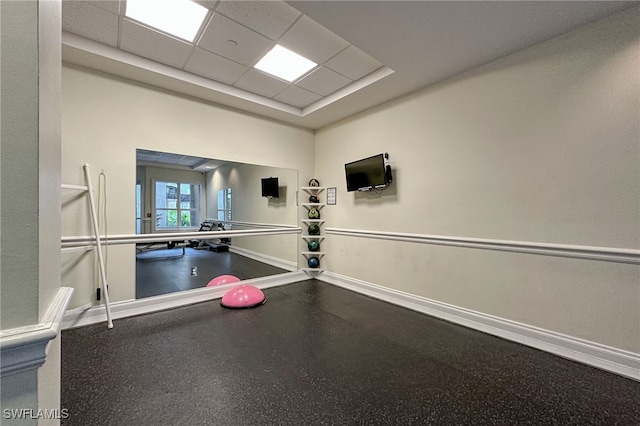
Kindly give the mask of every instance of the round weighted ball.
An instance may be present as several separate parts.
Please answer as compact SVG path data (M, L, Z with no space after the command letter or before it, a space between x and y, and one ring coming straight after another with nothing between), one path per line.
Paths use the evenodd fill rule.
M311 251L318 251L320 247L320 245L318 241L314 240L310 240L308 243L308 250Z
M320 214L319 210L315 208L311 208L308 213L309 220L310 219L318 219L320 218Z
M320 263L318 258L314 256L308 259L308 266L311 268L318 268Z
M314 195L311 195L309 198L309 203L318 203L320 202L318 197Z
M309 235L319 235L320 233L320 227L316 224L312 224L308 227L308 231Z
M312 187L319 187L320 185L318 180L314 178L309 181L309 186Z

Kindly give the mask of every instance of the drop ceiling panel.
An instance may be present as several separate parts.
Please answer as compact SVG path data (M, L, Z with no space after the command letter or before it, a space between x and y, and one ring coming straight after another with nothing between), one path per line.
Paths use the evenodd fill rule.
M112 46L117 46L118 38L118 15L109 12L102 8L95 7L93 2L77 1L67 1L62 4L63 27L68 31L82 35L90 39Z
M265 37L227 18L220 14L216 13L204 32L197 46L206 50L247 66L251 66L257 62L274 44L274 43Z
M217 11L234 20L273 40L279 39L292 24L301 16L300 12L283 2L271 1L222 1L218 7Z
M245 72L248 70L248 67L215 54L206 51L197 47L187 62L184 69L189 72L226 84L231 85Z
M383 64L356 47L351 45L323 65L353 80L359 79L369 74L382 66Z
M269 76L255 69L250 69L247 73L242 76L234 86L266 97L271 98L281 92L289 86L289 84L275 78Z
M122 20L121 41L121 49L177 68L182 68L186 61L191 51L192 47L189 43L170 37L131 21L126 18Z
M276 100L299 108L303 108L320 99L321 99L321 96L317 94L301 88L296 86L291 86L273 98Z
M306 16L302 16L282 38L279 42L279 44L319 64L323 63L347 47L350 44L345 40L320 25Z
M352 82L351 80L325 67L320 67L304 78L297 83L298 86L323 96L328 95L345 86Z

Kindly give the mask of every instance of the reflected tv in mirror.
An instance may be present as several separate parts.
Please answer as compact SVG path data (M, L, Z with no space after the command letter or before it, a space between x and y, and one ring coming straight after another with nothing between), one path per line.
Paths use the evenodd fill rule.
M391 181L391 175L390 166L386 165L385 159L386 154L379 154L374 156L345 164L346 183L348 192L357 191L367 191L387 187Z
M279 183L277 177L270 177L268 178L262 178L261 183L262 193L262 197L273 198L279 198Z

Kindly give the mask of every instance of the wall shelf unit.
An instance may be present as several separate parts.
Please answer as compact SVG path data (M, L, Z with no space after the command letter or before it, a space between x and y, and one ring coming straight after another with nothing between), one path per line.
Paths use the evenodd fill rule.
M320 212L327 203L321 202L301 202L302 212L302 222L308 227L314 224L320 228L320 233L316 235L309 234L307 230L301 237L304 242L304 247L301 253L305 260L305 264L308 265L310 259L315 258L319 260L326 254L318 248L316 251L307 250L310 242L315 241L320 245L325 238L322 228L325 220L321 218L312 219L308 218L312 208ZM321 194L325 191L325 187L315 186L317 187L310 186L300 188L309 197L316 197L320 199ZM306 266L300 269L312 276L320 274L324 269L319 261L317 267Z

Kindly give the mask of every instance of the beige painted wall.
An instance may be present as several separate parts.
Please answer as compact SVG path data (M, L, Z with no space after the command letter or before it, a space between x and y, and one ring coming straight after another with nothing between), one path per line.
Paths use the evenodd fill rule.
M640 243L640 31L637 8L512 55L396 101L316 132L316 173L324 186L338 186L338 204L322 210L328 227L638 249ZM384 241L331 235L324 243L324 267L333 272L467 308L640 353L640 270L639 266ZM392 186L378 195L345 192L344 163L387 151L396 177Z
M86 162L92 165L93 181L97 187L99 171L104 171L107 177L106 201L109 211L107 221L109 234L134 234L136 165L135 150L140 148L277 167L311 170L313 166L313 132L230 110L209 104L74 67L63 65L62 156L62 178L64 183L75 184L83 183L82 164ZM134 246L111 246L108 255L108 278L112 301L134 299L135 259ZM63 260L62 284L74 286L76 290L70 307L79 306L92 300L96 280L93 253L66 256ZM62 235L89 235L91 231L86 200L67 193L63 198Z

